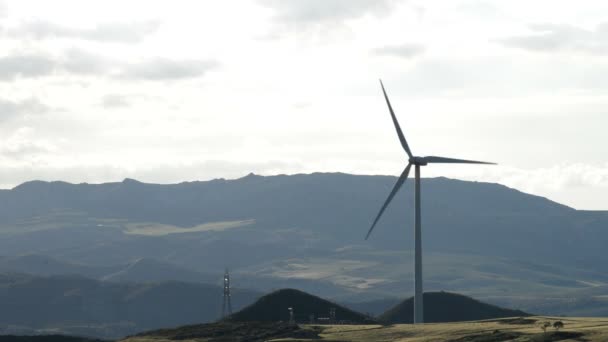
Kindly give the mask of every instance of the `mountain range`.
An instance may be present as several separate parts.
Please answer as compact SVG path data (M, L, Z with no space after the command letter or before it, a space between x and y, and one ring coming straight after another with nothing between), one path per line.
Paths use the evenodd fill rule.
M407 298L413 291L413 185L408 183L390 206L370 240L362 240L370 224L395 181L395 177L315 173L311 174L268 176L249 175L239 179L161 185L143 183L130 179L114 183L97 184L31 181L0 193L0 270L41 275L77 274L100 280L118 282L179 280L193 282L217 282L226 267L230 269L235 286L265 292L279 288L296 288L356 306ZM587 306L593 315L607 314L608 282L606 246L608 242L608 212L578 210L497 184L461 181L442 178L425 178L423 198L425 289L429 291L444 290L466 294L491 303L542 314L584 313ZM48 259L48 264L35 265Z

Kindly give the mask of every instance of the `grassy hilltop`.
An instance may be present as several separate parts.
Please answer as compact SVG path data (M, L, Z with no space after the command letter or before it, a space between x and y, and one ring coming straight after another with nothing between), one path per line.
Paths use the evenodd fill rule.
M594 318L554 318L537 316L524 318L509 318L493 320L451 323L441 323L417 325L404 324L392 325L301 325L297 327L289 327L284 323L247 323L237 322L234 327L226 326L226 322L150 332L127 338L123 342L150 342L189 341L208 342L231 341L302 341L342 341L365 342L372 341L381 342L385 341L432 342L488 342L511 341L525 342L556 341L608 341L608 319ZM566 325L558 331L551 327L544 333L538 324L546 321L553 322L560 320Z
M434 341L458 342L539 341L608 341L608 319L556 318L529 315L524 312L497 307L457 294L442 292L426 293L425 316L429 322L442 320L449 323L428 323L420 325L404 324L391 324L400 321L408 321L411 315L411 298L402 302L379 317L380 325L364 316L323 299L297 290L283 289L262 297L256 302L224 320L214 323L192 325L146 332L127 338L123 342L159 342L182 341L212 342L229 341L342 341ZM290 325L286 308L292 306L306 315L327 312L330 307L336 307L336 315L346 319L347 324L306 324L304 319L296 320L296 324ZM557 321L562 326L556 326Z

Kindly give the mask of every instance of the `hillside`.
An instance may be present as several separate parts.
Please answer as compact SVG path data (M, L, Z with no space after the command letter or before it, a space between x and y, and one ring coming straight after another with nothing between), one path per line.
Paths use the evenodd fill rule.
M188 324L208 322L218 319L221 306L222 288L216 285L176 282L144 283L118 283L106 282L75 276L61 276L39 277L16 274L0 274L0 334L34 334L43 333L52 327L52 332L106 338L115 338L145 330ZM232 305L236 310L253 302L260 295L253 291L233 289Z
M395 177L316 173L307 175L247 176L240 179L172 184L148 184L129 179L122 182L99 184L71 184L63 182L28 182L9 190L0 190L0 250L6 262L0 261L0 269L41 275L76 274L119 282L176 280L200 282L216 280L206 275L220 274L228 266L241 288L251 288L263 292L278 288L296 288L341 302L360 302L391 297L404 297L412 294L412 262L413 186L408 182L389 208L370 240L362 239L395 181ZM425 285L428 291L444 290L469 294L484 301L540 313L608 314L599 304L588 313L561 303L558 307L532 302L528 298L552 298L585 295L587 288L607 288L608 213L580 211L497 184L459 181L443 178L422 179L424 190L423 202ZM50 259L46 265L43 260L14 260L30 254ZM551 312L537 311L539 307L551 308ZM594 294L601 299L608 292ZM370 312L378 310L370 305Z
M123 282L157 282L177 280L187 282L211 282L219 279L217 274L205 274L182 268L176 265L148 258L139 258L121 268L115 272L105 274L101 279L106 281Z
M221 278L221 274L207 274L186 269L170 263L148 258L139 258L127 263L112 265L89 265L67 261L40 254L27 254L23 255L0 257L0 272L9 273L24 273L43 276L60 275L77 275L106 281L123 282L159 282L175 280L185 282L216 282Z
M299 341L302 339L319 339L318 333L319 329L291 325L286 322L245 322L221 321L213 323L184 326L174 328L151 331L140 333L134 336L127 338L126 341L147 341L152 340L181 341L185 340L190 341L221 342L257 342L268 341L278 339L286 339L289 341Z
M384 298L382 299L378 299L359 302L340 302L345 306L355 311L361 312L371 316L380 316L380 315L396 305L401 301L397 298Z
M0 272L7 272L26 273L40 275L81 275L87 277L96 278L104 276L105 274L117 272L123 267L117 266L92 266L66 261L40 254L22 254L24 255L4 256L0 256Z
M227 320L238 322L258 321L267 322L288 322L290 317L288 308L292 308L294 312L294 319L298 322L309 323L311 314L317 320L322 317L329 318L331 308L335 309L336 320L354 323L373 323L373 319L337 304L307 293L293 289L282 289L266 295L260 298L255 302L230 316Z
M302 325L290 327L283 323L273 323L269 326L267 322L231 323L227 322L183 327L148 332L127 338L124 342L161 342L176 341L243 342L282 341L316 342L329 341L355 342L386 341L445 342L491 342L514 341L528 342L573 341L602 342L608 341L608 320L604 318L567 318L545 317L527 317L529 318L503 319L470 322L440 323L419 325L405 324L377 325ZM560 320L565 326L557 332L554 328L547 329L546 333L540 329L539 324L545 322L553 323Z
M394 177L335 174L304 175L263 177L252 175L236 180L218 180L167 185L147 184L128 179L119 183L93 184L72 184L61 182L31 182L0 192L0 231L10 234L10 238L3 246L10 255L46 251L40 239L54 244L55 249L77 248L70 253L79 255L76 243L92 243L94 248L87 248L85 260L97 261L113 255L129 259L154 256L141 254L143 246L137 243L141 238L150 241L173 238L186 233L227 236L240 232L247 237L231 242L242 244L245 250L252 231L258 232L254 239L257 243L269 243L273 232L281 230L285 231L282 237L289 240L306 238L311 248L332 246L339 247L336 238L344 245L360 244L367 228L394 182ZM530 195L496 184L469 182L435 178L423 180L426 250L448 252L468 252L504 257L532 257L545 260L571 260L571 244L586 246L579 258L597 258L601 242L608 242L608 233L605 229L608 215L590 212L580 212L540 197ZM402 232L413 210L412 184L408 183L387 212L374 236L366 245L381 248L402 249L403 244L392 237ZM546 245L545 239L549 231L553 234L552 248ZM61 240L61 234L70 232L71 240ZM113 243L103 248L98 243L108 240ZM108 252L117 244L122 246L113 254ZM53 237L46 234L49 229L55 231ZM124 259L115 258L109 261L117 263ZM223 250L217 244L210 249ZM596 239L587 238L592 232ZM498 241L502 243L494 245L490 241ZM460 234L450 235L456 229ZM554 253L558 247L563 253ZM587 234L578 233L582 228Z
M510 317L524 317L530 315L522 311L507 309L484 303L469 297L459 294L443 292L426 292L423 297L424 301L424 323L452 322L481 320ZM413 323L413 297L400 303L379 316L379 321L393 324L398 323Z
M71 336L61 335L40 335L26 336L4 335L0 335L0 342L104 342L103 340L93 339L88 338Z

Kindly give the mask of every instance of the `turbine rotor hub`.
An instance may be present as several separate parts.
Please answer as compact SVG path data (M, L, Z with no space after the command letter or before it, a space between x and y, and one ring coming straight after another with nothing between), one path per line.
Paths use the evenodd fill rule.
M409 163L420 166L424 166L427 165L427 162L425 158L423 157L418 157L414 156L409 159Z

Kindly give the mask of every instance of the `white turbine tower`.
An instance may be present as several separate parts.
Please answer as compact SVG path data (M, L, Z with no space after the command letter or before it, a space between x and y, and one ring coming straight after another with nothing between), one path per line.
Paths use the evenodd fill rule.
M421 197L420 174L420 167L433 163L451 163L474 164L485 164L496 165L492 163L432 156L422 157L413 156L397 120L381 80L380 81L383 93L401 144L409 158L408 163L376 217L365 238L367 240L385 210L395 195L405 182L409 174L411 166L415 165L415 267L415 285L414 308L414 323L423 323L423 295L422 272L422 255L421 232Z

